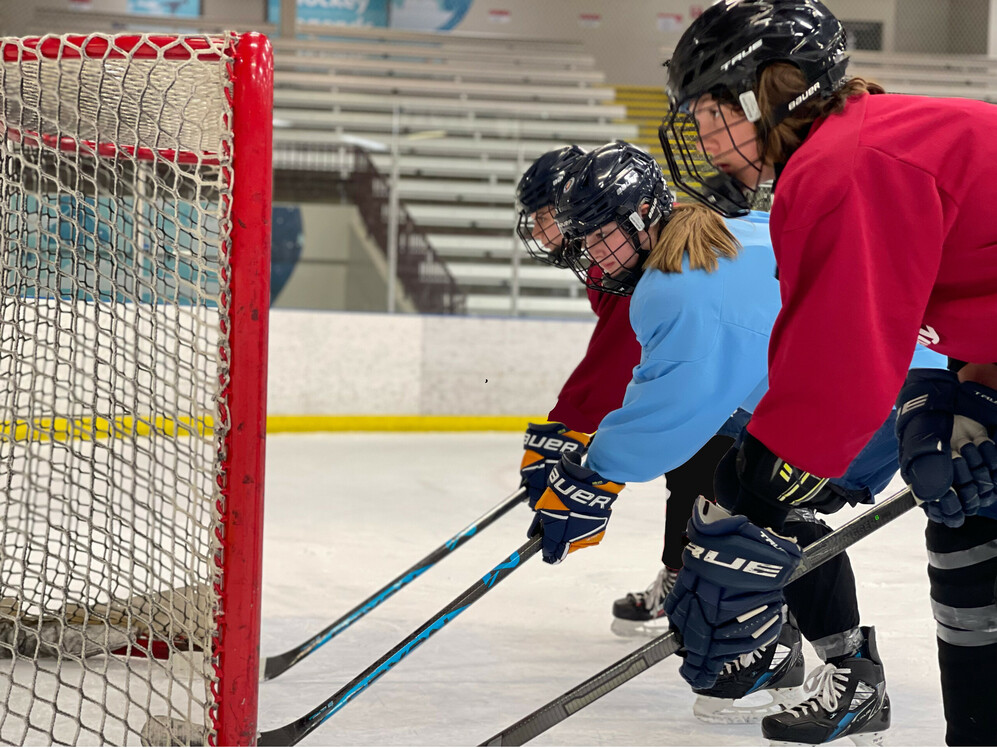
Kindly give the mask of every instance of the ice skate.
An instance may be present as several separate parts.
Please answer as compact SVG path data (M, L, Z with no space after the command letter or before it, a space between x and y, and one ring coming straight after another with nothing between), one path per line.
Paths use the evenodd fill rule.
M819 745L847 737L857 746L881 745L884 733L890 726L890 702L886 692L884 671L876 646L873 627L862 627L865 642L859 653L835 665L827 664L813 671L807 679L807 691L812 694L807 700L781 713L766 717L762 722L762 734L773 745Z
M803 697L801 687L804 680L804 660L800 632L792 622L786 622L777 641L727 664L712 688L693 691L698 695L693 710L695 717L704 722L718 724L745 724L759 722L763 717L783 711L787 706L798 703Z
M664 601L674 586L679 571L663 566L650 586L643 592L628 593L625 598L617 599L613 605L613 618L611 629L614 634L623 637L636 637L641 636L654 637L667 632L668 624L664 611Z

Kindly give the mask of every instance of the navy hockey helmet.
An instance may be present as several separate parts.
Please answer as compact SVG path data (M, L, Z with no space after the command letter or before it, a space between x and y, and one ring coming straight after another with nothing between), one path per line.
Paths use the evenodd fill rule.
M808 87L801 94L769 114L762 125L769 128L781 122L791 111L815 97L827 97L844 85L847 62L845 32L840 22L820 0L725 0L706 9L683 34L667 66L667 90L671 112L662 124L659 134L673 180L696 198L728 217L746 214L755 186L732 179L701 155L705 149L690 106L701 96L710 95L717 101L735 106L749 122L758 122L763 118L755 96L760 74L767 66L777 62L791 63L801 71Z
M563 239L553 219L553 208L556 198L556 192L563 183L566 172L577 158L585 152L575 144L543 153L522 175L516 190L516 209L518 214L517 233L531 256L542 262L562 267L567 266L563 258Z
M651 250L647 228L671 215L673 199L660 167L648 153L628 143L617 141L596 148L577 160L557 197L555 216L558 226L572 249L564 255L569 265L588 288L624 296L632 294L643 271L643 266Z

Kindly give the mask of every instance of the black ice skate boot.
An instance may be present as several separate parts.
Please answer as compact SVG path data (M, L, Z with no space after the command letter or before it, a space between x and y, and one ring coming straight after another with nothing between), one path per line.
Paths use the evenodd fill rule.
M644 592L628 593L625 598L617 599L613 605L613 621L611 627L613 633L622 637L646 636L654 637L667 632L668 624L664 612L664 601L674 586L679 571L663 566L656 578Z
M708 689L693 689L698 696L692 711L697 718L707 723L744 724L758 722L765 716L780 712L803 698L801 687L804 681L804 659L800 632L792 621L787 621L783 626L777 641L726 664L715 685Z
M762 722L762 733L773 745L786 744L818 745L847 737L856 745L880 745L885 732L890 726L890 702L886 693L884 669L876 647L874 629L870 627L861 627L864 641L859 653L841 661L837 665L826 664L812 672L807 680L807 690L814 695L804 702L781 713L766 717Z

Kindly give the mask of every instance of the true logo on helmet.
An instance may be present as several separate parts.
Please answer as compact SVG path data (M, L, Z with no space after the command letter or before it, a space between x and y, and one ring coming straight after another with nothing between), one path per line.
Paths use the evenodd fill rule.
M566 192L570 191L571 188L574 182L574 177L570 178L565 182L563 190Z
M753 52L762 46L762 40L759 39L724 63L720 66L720 70L724 72L733 65L741 61Z

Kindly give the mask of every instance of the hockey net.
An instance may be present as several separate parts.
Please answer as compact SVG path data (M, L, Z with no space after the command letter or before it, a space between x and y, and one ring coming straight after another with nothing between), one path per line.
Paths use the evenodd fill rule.
M0 159L0 579L0 744L250 744L256 732L269 239L272 66L269 44L261 35L177 36L95 35L0 40Z

